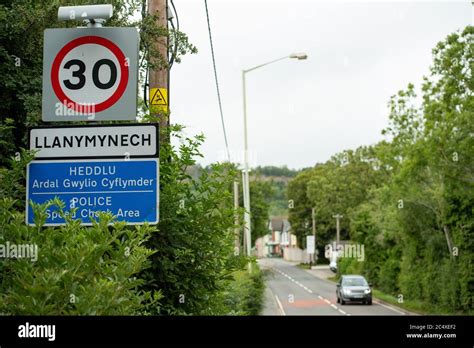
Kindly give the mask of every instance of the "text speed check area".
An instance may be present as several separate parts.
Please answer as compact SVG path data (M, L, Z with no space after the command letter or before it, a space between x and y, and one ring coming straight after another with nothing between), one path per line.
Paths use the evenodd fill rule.
M33 161L28 166L28 173L27 200L39 204L47 202L57 197L65 203L64 214L72 214L72 218L81 220L84 225L91 224L91 218L96 219L99 212L110 212L120 221L126 221L131 224L144 222L157 223L158 219L159 183L159 160L155 159L105 160L45 161ZM46 225L57 225L65 222L56 206L51 206L46 211L47 216ZM34 224L34 213L28 203L27 208L27 224Z

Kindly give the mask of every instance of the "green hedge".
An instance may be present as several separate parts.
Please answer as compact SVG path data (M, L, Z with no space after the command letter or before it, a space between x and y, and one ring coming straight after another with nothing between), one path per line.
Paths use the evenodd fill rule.
M57 200L48 204L34 206L37 226L27 226L24 222L24 214L13 210L15 202L12 198L1 198L0 203L0 222L2 229L0 244L8 246L17 245L32 245L38 251L32 253L33 258L0 258L0 314L7 315L125 315L146 314L145 302L156 305L161 296L159 292L152 293L138 290L143 281L135 276L149 265L148 257L154 252L141 245L157 230L147 225L128 228L125 223L113 223L113 217L109 214L101 214L98 221L90 227L82 227L78 221L69 220L65 226L57 227L42 227L48 206L55 205L63 208L63 203Z
M233 273L233 278L224 294L224 302L229 310L228 314L237 315L258 315L263 307L263 297L265 286L262 272L255 263L252 266L252 273L249 274L248 270L241 270Z

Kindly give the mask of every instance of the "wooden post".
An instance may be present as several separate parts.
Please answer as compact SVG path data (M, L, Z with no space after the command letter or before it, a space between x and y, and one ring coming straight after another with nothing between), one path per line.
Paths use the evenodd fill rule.
M168 66L164 67L157 67L149 70L149 81L150 99L153 99L153 92L155 88L162 88L166 89L166 108L153 106L151 100L149 100L150 111L152 115L159 117L160 130L164 130L168 128L169 124L168 110L169 86L169 75ZM156 22L158 26L168 29L168 17L167 0L150 0L148 12L152 15L158 15ZM164 60L168 63L168 41L167 37L164 37L154 43L154 47L159 53ZM170 142L167 136L160 136L160 142Z

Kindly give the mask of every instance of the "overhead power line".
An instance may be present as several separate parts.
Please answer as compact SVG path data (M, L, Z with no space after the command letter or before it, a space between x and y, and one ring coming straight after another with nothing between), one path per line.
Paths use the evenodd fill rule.
M220 91L217 74L215 58L213 44L210 22L209 17L209 13L207 4L207 0L204 0L206 12L208 28L210 44L213 64L214 74L218 100L219 107L222 126L224 137L227 154L228 160L230 163L230 154L229 150L227 137L225 125L223 114L221 98Z
M174 37L173 50L171 57L169 61L169 69L171 69L177 55L177 33L179 30L179 20L177 11L175 6L173 0L170 0L171 5L174 12L174 17L176 17L169 20L169 21L174 33L175 39ZM176 19L176 26L175 28L174 23L173 19Z

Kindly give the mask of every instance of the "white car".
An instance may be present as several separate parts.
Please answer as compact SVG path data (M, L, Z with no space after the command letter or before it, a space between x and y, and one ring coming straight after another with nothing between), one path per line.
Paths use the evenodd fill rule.
M331 261L329 266L330 270L334 272L335 273L337 273L337 261L333 260L334 261Z
M336 251L332 251L330 255L330 262L329 267L332 272L337 273L337 266L338 252Z

